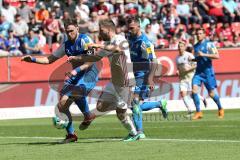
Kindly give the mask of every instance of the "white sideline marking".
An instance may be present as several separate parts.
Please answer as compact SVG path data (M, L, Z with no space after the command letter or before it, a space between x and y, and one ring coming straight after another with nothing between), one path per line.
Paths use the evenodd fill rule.
M167 141L184 142L210 142L227 143L240 143L240 140L221 140L205 139L169 139L153 138L147 138L145 139L141 139L141 141ZM0 136L0 139L46 139L57 140L61 140L65 138L61 137L8 137ZM81 140L88 141L120 141L123 139L119 138L90 138L88 139L80 139L80 141L81 143Z

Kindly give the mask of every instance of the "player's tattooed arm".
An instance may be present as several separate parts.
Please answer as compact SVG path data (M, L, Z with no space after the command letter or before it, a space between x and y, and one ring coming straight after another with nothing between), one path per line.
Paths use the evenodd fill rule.
M30 63L45 64L50 64L54 62L60 58L53 56L55 55L51 55L47 57L34 57L30 55L28 55L23 57L22 56L21 61L29 62Z
M110 52L117 53L115 52L119 53L124 53L122 51L124 50L122 49L121 48L121 47L117 45L109 44L101 44L91 43L93 44L89 44L88 47L93 48L99 48Z
M83 55L79 56L72 56L68 57L67 61L71 63L80 62L96 62L102 59L103 57L99 55Z

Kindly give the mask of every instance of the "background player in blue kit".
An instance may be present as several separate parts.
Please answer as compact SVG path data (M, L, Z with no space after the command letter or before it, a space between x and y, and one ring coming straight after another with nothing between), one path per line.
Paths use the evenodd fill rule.
M143 100L147 98L150 94L150 90L154 90L154 83L153 81L155 72L157 68L157 62L154 50L154 46L150 41L145 34L141 32L140 26L138 18L134 17L136 18L130 18L128 21L128 29L130 33L129 40L130 47L131 59L133 63L133 70L135 77L136 81L136 85L134 93L134 98L132 106L133 106L133 119L135 123L136 127L136 128L141 136L139 137L141 138L145 138L145 136L143 132L142 119L142 111L145 111L150 110L156 108L160 108L162 111L164 117L166 118L167 116L167 111L166 107L167 103L166 100L157 101L151 102L143 102Z
M193 118L194 120L199 119L203 117L203 115L200 109L200 102L198 94L198 89L201 85L203 82L207 89L210 97L214 100L218 107L218 117L220 118L224 118L224 111L221 104L220 99L215 90L217 86L215 76L214 70L212 64L212 59L217 59L219 58L219 54L214 44L207 39L205 37L205 31L202 27L197 30L197 37L198 41L194 46L194 53L196 58L194 59L197 61L197 65L195 74L192 81L193 88L192 93L193 98L195 106L196 106L196 113Z
M64 81L64 85L61 91L61 96L59 102L57 106L60 112L66 114L69 119L69 123L66 128L68 135L67 133L66 139L62 142L65 143L73 142L77 141L77 137L74 132L74 128L72 122L72 118L70 114L69 107L73 102L75 102L83 114L84 118L83 122L80 124L79 128L83 130L87 128L96 116L89 111L88 103L87 102L86 97L90 91L94 88L98 79L98 70L95 63L88 62L84 63L78 62L71 62L73 69L72 71L68 73L68 78ZM70 56L75 56L85 54L94 54L88 48L88 44L92 43L92 40L85 34L79 34L79 31L77 23L75 20L70 20L65 24L65 28L68 38L53 54L47 57L38 57L38 58L30 56L23 56L22 61L41 64L50 64L54 62L65 55ZM58 115L52 120L56 121L59 118Z

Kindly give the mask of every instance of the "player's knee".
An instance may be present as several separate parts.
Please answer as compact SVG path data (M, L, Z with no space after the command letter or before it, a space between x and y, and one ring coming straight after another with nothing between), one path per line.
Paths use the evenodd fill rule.
M121 121L125 120L127 116L127 110L123 109L117 109L116 112L118 119Z
M180 93L181 97L185 97L187 95L186 92L182 91Z
M106 112L107 110L107 105L103 102L98 102L97 105L97 107L96 107L99 112Z
M133 107L136 103L138 105L140 101L139 98L139 96L137 95L135 95L132 100L131 104Z
M214 91L210 91L209 94L209 95L212 99L215 95Z
M64 98L60 99L60 100L58 104L58 107L60 112L63 112L68 109L69 105L70 106L72 102L73 101L67 98Z
M198 87L194 86L193 85L192 92L193 94L197 94L198 92Z
M57 105L58 108L60 112L64 112L65 110L63 103L59 102Z
M102 112L103 112L103 106L102 102L98 102L96 107L97 109L97 111Z

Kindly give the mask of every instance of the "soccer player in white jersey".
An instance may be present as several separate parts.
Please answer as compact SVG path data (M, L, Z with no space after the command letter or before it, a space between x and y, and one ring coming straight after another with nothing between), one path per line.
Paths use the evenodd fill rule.
M134 141L139 139L139 133L138 135L134 125L131 119L127 113L127 110L130 105L132 96L132 89L135 85L135 80L133 72L133 67L131 61L129 47L128 43L124 36L116 34L115 30L116 28L112 20L104 20L100 22L100 35L102 39L107 43L103 44L90 44L89 47L98 48L103 49L95 56L83 56L69 57L69 61L74 61L93 62L97 61L106 56L109 58L111 69L111 82L107 84L104 90L100 96L97 105L97 111L104 112L112 110L116 110L117 116L125 128L128 130L129 134L123 141Z
M186 107L188 111L188 115L191 116L192 113L191 108L191 100L189 95L191 94L192 90L192 79L194 75L196 67L196 62L194 62L191 60L195 58L194 57L192 53L186 51L186 42L182 40L181 40L178 45L178 47L179 55L176 57L177 73L179 77L180 82L179 87L180 85L180 93ZM206 101L207 100L199 95L200 99L204 101L203 102L205 106L207 105Z

